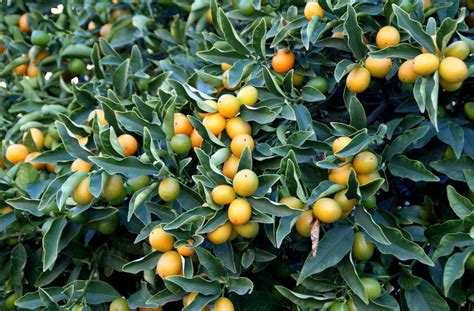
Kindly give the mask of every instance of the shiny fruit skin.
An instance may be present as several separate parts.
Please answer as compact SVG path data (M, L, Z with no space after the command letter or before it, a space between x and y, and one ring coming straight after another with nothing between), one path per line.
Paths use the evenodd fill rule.
M249 16L253 15L256 11L255 6L254 8L253 1L251 0L239 0L238 5L239 11L245 16Z
M184 155L188 153L192 148L192 143L190 137L186 135L182 134L175 134L171 139L170 144L171 148L176 154L180 155Z
M304 75L294 72L292 82L294 87L298 88L302 86L304 81Z
M172 235L168 233L160 227L155 227L150 233L149 238L149 242L152 248L158 251L163 252L167 252L172 250L174 246L175 240L173 236Z
M376 207L377 205L377 199L375 195L373 195L363 200L362 199L361 204L367 209L372 209Z
M392 68L392 63L391 59L387 58L376 58L368 57L366 60L364 65L366 69L370 72L371 76L375 78L384 78L388 75Z
M414 60L407 60L401 64L398 70L398 77L400 81L404 83L411 84L415 82L419 76L414 70Z
M20 18L19 21L18 26L20 30L21 31L27 33L31 32L31 29L28 23L28 13L24 13Z
M24 161L27 156L29 152L26 146L22 144L14 144L9 146L8 146L6 150L5 157L10 163L15 164Z
M333 153L336 153L343 149L353 140L349 137L342 136L344 137L340 137L334 140L332 144L332 149Z
M41 130L40 130L36 128L30 128L29 131L32 138L37 148L41 150L44 146L44 136ZM23 136L23 139L25 139L27 134L26 132Z
M212 113L204 117L203 121L203 125L211 132L215 135L217 136L218 135L225 129L226 125L226 121L224 117L221 114L217 113Z
M253 150L255 146L253 138L250 135L246 134L241 134L234 137L231 142L230 148L232 152L235 156L240 158L243 152L246 147L249 147L250 151L254 151Z
M8 310L15 310L17 309L15 305L15 303L17 299L17 295L18 294L14 293L8 296L9 297L4 298L3 304L7 311Z
M134 155L137 151L138 147L138 143L136 139L131 135L127 134L123 134L118 137L118 141L121 146L125 156L130 156Z
M378 162L376 155L369 151L363 151L356 155L352 163L354 169L357 173L364 174L368 174L377 170Z
M103 38L106 37L108 35L112 27L112 24L108 23L106 24L105 24L101 26L99 34L101 35L99 36Z
M18 66L13 69L13 72L17 74L24 75L26 74L29 66L27 65L29 64L23 64Z
M118 202L116 201L124 198L124 182L121 176L119 175L113 175L108 177L106 182L102 191L102 195L104 199L106 199L109 203L110 204L114 204Z
M237 98L241 105L252 106L254 106L258 99L258 90L253 86L248 85L239 90L238 95L237 93Z
M127 183L131 188L133 193L139 190L148 185L150 181L150 177L145 175L144 175L131 179L128 180Z
M32 78L37 77L38 77L40 73L39 69L35 64L31 63L28 66L27 71L27 75Z
M461 60L465 60L469 55L470 53L470 49L467 43L466 43L462 41L458 41L451 43L446 49L444 55L446 57L455 57Z
M236 233L240 236L244 238L250 239L255 237L258 235L259 231L259 224L255 222L247 222L246 224L238 225L233 225L233 228Z
M93 165L90 163L79 158L75 160L74 160L72 164L71 165L71 171L74 172L89 172L91 169Z
M175 113L174 115L174 119L173 123L174 127L174 134L184 134L188 136L192 135L193 127L189 119L184 114L180 113Z
M46 170L50 173L55 173L56 165L55 163L45 163Z
M463 83L464 82L455 83L451 83L447 82L440 78L439 81L439 83L443 90L444 90L448 92L453 92L458 90L462 87Z
M259 183L258 177L253 171L248 169L245 169L240 171L234 176L233 181L233 188L236 194L243 196L250 196L255 193L258 187Z
M418 75L424 76L428 76L434 73L438 68L440 64L439 63L439 58L435 54L429 53L424 53L419 55L414 58L414 63L413 68L414 72Z
M231 223L227 221L227 222L220 226L215 229L214 231L207 233L207 237L209 241L210 241L214 244L221 244L227 241L230 237L232 233L232 225Z
M193 130L190 136L191 144L193 148L200 148L204 139L203 138L196 129L193 129Z
M474 121L474 102L468 102L467 104L466 102L463 109L467 119L473 121Z
M309 237L311 235L311 231L314 219L312 210L308 210L304 212L303 212L298 218L295 224L296 231L301 235L305 237Z
M342 185L346 185L346 187L348 183L348 179L351 171L352 165L348 163L333 169L331 169L328 178L331 182Z
M238 198L231 202L228 208L228 218L231 223L235 225L239 225L247 223L250 219L252 214L252 209L250 204L246 199Z
M42 30L34 30L31 35L31 43L34 45L41 46L45 46L49 43L50 39L51 39L49 34L46 32Z
M234 306L231 300L225 297L221 297L216 300L215 305L214 311L235 311Z
M33 162L31 161L35 158L41 154L38 152L30 152L25 158L24 162L32 164L32 165L36 170L40 170L45 167L45 163Z
M174 275L180 275L182 268L182 264L181 255L176 251L169 251L162 254L162 255L158 261L156 269L156 273L163 279L169 276Z
M83 205L89 204L94 198L91 192L90 191L90 177L86 177L77 185L75 190L73 191L72 196L73 200L78 204Z
M317 76L308 81L306 85L314 88L318 90L322 93L323 93L327 92L328 88L328 81L326 78L319 76Z
M69 62L67 67L69 72L76 75L83 74L86 70L86 66L84 62L80 59L79 58L75 58Z
M300 200L296 197L292 196L288 196L280 199L279 203L282 204L284 204L291 208L296 209L303 209L305 208L305 204Z
M349 200L345 195L347 191L348 190L344 189L336 193L333 198L339 205L341 208L343 213L349 212L354 208L357 203L357 199L354 198Z
M119 298L117 298L111 302L109 309L109 311L130 311L127 300L121 297Z
M304 15L308 21L309 20L310 20L315 16L323 17L324 15L324 9L316 2L308 2L305 6L304 11Z
M235 117L228 120L225 128L226 132L230 139L232 139L239 135L244 134L251 135L251 131L252 131L250 124L246 121L242 119L239 117Z
M138 311L163 311L163 309L160 305L160 307L140 307L139 306Z
M223 117L228 118L232 118L236 116L240 111L241 105L240 101L234 96L230 94L223 94L218 100L217 105L217 109L218 111Z
M234 191L233 187L232 187L228 185L218 185L213 189L211 193L211 197L214 203L222 205L226 205L231 203L235 199L236 195L235 191Z
M222 63L221 65L221 69L224 71L230 70L232 67L232 65L226 63Z
M376 171L373 172L368 174L357 174L357 179L360 185L364 185L367 184L376 179L381 178L380 174Z
M179 196L180 190L180 185L178 181L174 178L169 177L162 180L158 188L158 193L161 199L165 201L165 202L169 202L173 201Z
M367 240L362 232L356 232L354 242L352 248L352 253L355 259L359 260L360 261L367 261L371 259L374 253L374 244Z
M193 240L188 240L188 244L182 244L176 248L176 249L181 256L186 257L192 256L194 254L195 250L192 248Z
M381 49L383 49L389 46L398 45L400 42L400 34L398 30L394 27L392 26L383 26L378 32L376 36L376 42L377 46Z
M223 174L228 178L232 180L237 172L240 159L237 157L233 155L232 155L224 162L223 169Z
M349 307L344 303L340 302L334 302L329 309L329 311L349 311Z
M110 235L115 232L119 224L119 219L117 213L111 215L104 219L102 219L96 222L97 224L97 231L104 235Z
M371 75L369 71L365 68L363 67L355 67L348 75L346 81L346 86L351 92L355 93L359 93L363 92L369 87L371 80Z
M295 57L294 53L290 50L281 49L276 52L272 59L272 67L275 72L282 74L286 73L291 70L294 66L295 62Z
M439 66L439 74L441 79L449 83L458 83L463 81L467 78L468 72L467 66L463 61L458 58L454 57L445 57L441 62Z
M312 209L314 216L322 222L327 223L331 223L335 222L340 219L342 214L342 210L340 206L334 199L326 198L321 198L314 203Z
M99 109L94 109L96 110L91 111L88 116L88 122L92 121L96 115L100 124L104 126L108 124L108 122L105 118L105 114L103 110Z
M381 296L382 292L382 290L379 282L373 278L360 278L361 281L365 291L370 299L374 300L375 299Z

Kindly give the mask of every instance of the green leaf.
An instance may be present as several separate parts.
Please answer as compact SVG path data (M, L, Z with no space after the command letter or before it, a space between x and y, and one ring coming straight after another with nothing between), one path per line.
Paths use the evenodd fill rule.
M305 85L302 89L302 97L304 101L311 102L315 102L322 101L326 99L326 96L318 89L314 87L309 85Z
M422 126L409 130L405 131L403 134L394 139L390 145L386 146L382 154L385 161L390 161L395 155L403 153L405 149L413 143L422 138L427 134L429 130L429 125L424 125L426 126Z
M141 162L138 158L134 157L128 157L120 159L115 157L111 157L105 156L101 157L97 156L90 156L90 161L102 168L111 175L116 174L121 174L129 178L135 178L144 175L153 175L158 174L161 170L154 166L154 165Z
M237 53L244 55L249 55L250 53L246 46L232 25L230 21L223 10L219 8L218 13L218 19L222 27L222 30L227 43L231 45Z
M229 292L234 292L240 296L252 293L254 285L252 281L249 279L245 277L230 277L228 282L227 285L229 289Z
M467 198L459 194L453 186L449 185L448 185L447 189L447 193L449 204L452 209L455 213L460 219L464 219L474 211L474 204Z
M182 299L183 298L171 292L169 289L165 288L157 293L151 297L145 302L148 304L157 305L162 306L160 305L164 305L169 302L177 301Z
M407 60L413 59L421 53L419 48L407 43L402 43L394 46L389 46L381 50L373 51L369 53L370 57L377 58L399 58Z
M464 131L462 127L456 123L448 121L446 125L441 127L438 133L438 138L443 142L451 146L455 153L457 158L460 157L463 150L465 140L464 135Z
M356 12L352 5L347 5L346 18L344 25L345 33L347 36L347 43L353 54L355 59L362 59L367 54L368 50L363 41L363 32L357 21L357 17Z
M219 278L227 276L226 270L222 261L216 257L212 255L209 251L201 247L197 247L195 250L201 264L211 279Z
M350 288L359 298L363 300L365 304L369 304L369 299L355 267L351 255L347 256L341 261L337 264L337 268L341 276Z
M15 305L20 308L31 309L35 309L46 306L42 300L41 300L39 292L35 291L36 292L29 292L24 295L16 300ZM67 299L67 297L62 287L52 287L48 288L44 288L43 291L47 292L49 296L52 300L58 302Z
M289 37L299 29L301 29L307 22L306 18L302 17L300 17L294 20L293 20L288 23L277 32L270 46L270 48L274 48L282 41Z
M337 63L337 64L334 71L334 77L337 83L338 82L339 83L341 79L353 69L358 65L352 62L352 61L345 59L344 59Z
M280 87L273 76L272 75L268 68L264 66L263 68L262 66L262 71L265 82L265 84L270 92L278 96L284 96L284 94Z
M398 155L393 158L389 163L388 167L392 175L403 178L407 178L414 181L438 182L439 178L428 170L423 164L423 163L417 160L413 160L408 158L404 155Z
M72 156L76 158L79 158L85 161L88 161L88 157L92 155L89 150L88 150L82 145L79 142L75 137L75 135L66 127L64 123L57 121L56 120L55 124L62 141L67 152Z
M125 97L125 92L127 87L129 74L130 60L131 59L127 59L119 65L113 73L112 77L112 81L115 91L123 97Z
M466 182L466 178L464 172L466 169L474 167L474 160L468 156L462 156L458 159L453 157L441 160L430 162L430 166L440 173L447 175L451 179Z
M246 78L251 71L253 66L253 62L250 60L244 59L238 61L234 63L229 71L229 76L228 83L229 87L233 88L239 85L244 78Z
M292 209L283 204L278 203L271 201L265 197L259 198L255 198L249 197L248 200L253 208L259 212L273 216L279 217L283 217L301 213L303 210L298 210Z
M274 286L281 295L289 300L294 304L299 306L303 308L320 309L329 298L322 296L317 296L304 294L292 291L280 285Z
M448 305L444 299L439 295L434 287L426 281L424 279L417 287L409 290L405 290L404 293L405 300L410 311L426 310L427 311L449 311L450 309Z
M261 18L260 21L253 31L252 36L252 45L254 49L257 54L261 59L265 59L266 57L266 23L264 18Z
M156 251L150 253L143 257L132 261L126 264L122 267L122 271L125 272L129 273L136 274L143 271L152 269L156 266L157 262L162 254L162 253Z
M389 245L390 243L389 239L385 235L383 231L380 226L376 223L369 212L367 212L365 208L360 205L356 207L354 214L356 223L359 224L370 237L379 243L386 245Z
M90 280L85 282L85 287L84 291L86 300L88 304L96 305L108 302L110 302L116 298L120 297L120 295L110 284L103 281L97 280Z
M397 22L398 26L408 32L411 38L418 42L421 46L425 48L430 52L435 54L436 53L434 44L432 39L424 30L420 22L411 19L409 14L404 11L398 6L396 4L392 4L392 8L394 13L397 18Z
M42 253L43 271L50 269L54 266L56 260L59 252L59 245L62 233L65 227L66 227L67 221L65 217L59 217L54 219L48 223L42 240Z
M366 131L359 131L360 133L354 136L349 144L348 144L342 149L334 154L339 157L345 157L352 156L358 153L367 148L368 145L375 140L375 137L367 134Z
M345 186L343 185L335 184L330 181L326 180L325 180L321 182L320 182L318 186L314 189L313 190L308 200L307 205L311 205L320 198L324 197L329 196L345 188Z
M443 236L440 241L432 256L433 260L437 260L438 258L446 256L451 254L456 246L461 248L467 246L474 246L474 240L469 234L460 232L454 232L452 233L448 233Z
M17 197L19 198L10 199L6 200L6 203L11 206L15 209L28 212L29 213L37 217L39 217L43 216L43 212L42 211L38 209L39 205L39 200L33 200L23 197Z
M354 96L352 96L349 103L349 107L348 109L350 116L350 125L357 129L362 129L367 127L367 121L365 111L363 106L359 100Z
M220 293L220 287L219 282L215 281L207 280L199 276L194 277L190 278L186 278L181 276L170 276L166 278L165 282L170 282L175 284L187 292L198 292L204 295L214 295Z
M474 251L474 247L469 247L471 248L466 248L463 252L454 254L448 258L444 267L443 274L443 291L445 296L448 296L449 291L456 280L460 279L463 275L465 270L464 268L466 262L473 252Z

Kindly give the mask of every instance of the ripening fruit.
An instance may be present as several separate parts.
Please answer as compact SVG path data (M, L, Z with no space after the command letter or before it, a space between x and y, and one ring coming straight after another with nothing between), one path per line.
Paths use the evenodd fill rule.
M474 253L471 253L468 258L465 264L466 269L470 270L474 270Z
M158 261L156 268L156 273L163 279L169 276L181 274L182 268L182 259L180 254L176 251L168 251L163 253Z
M163 311L163 309L160 305L160 307L140 307L139 306L138 311Z
M259 224L255 222L247 222L246 224L238 225L233 225L233 228L238 235L244 238L250 239L255 237L258 235L259 231Z
M245 147L249 147L250 151L253 151L255 144L254 146L254 141L252 137L250 135L246 134L241 134L234 137L231 142L230 148L232 152L235 156L240 158L245 148Z
M365 291L367 294L368 298L373 300L381 296L382 293L380 284L376 279L372 278L360 278L361 281Z
M31 63L28 66L27 71L27 75L32 78L37 77L38 77L40 73L39 69L35 64Z
M45 163L32 162L33 159L40 155L40 153L38 152L30 152L25 158L24 162L32 164L32 165L36 170L40 170L45 167Z
M191 150L192 146L191 138L188 136L184 134L175 134L171 139L170 144L171 148L176 154L180 155L184 155L188 153Z
M176 249L180 255L184 257L188 257L194 254L194 249L192 248L193 240L189 239L187 244L182 244L176 248Z
M204 139L203 138L198 132L196 129L193 129L193 130L190 137L192 147L195 148L200 148Z
M305 237L309 237L311 235L311 231L313 224L313 214L312 210L308 210L304 212L298 217L298 218L295 224L296 230L299 234Z
M130 187L133 193L143 188L148 185L150 181L150 177L145 175L144 175L131 179L128 180L127 183Z
M275 54L272 59L272 67L275 72L282 74L286 73L292 69L295 63L295 57L294 53L290 50L286 49L279 49Z
M227 222L220 226L215 229L214 231L207 233L207 237L212 243L217 244L221 244L227 241L230 237L232 233L233 228L231 223L227 221Z
M350 137L343 136L338 138L333 141L332 148L333 153L336 153L345 148L352 140ZM339 159L343 160L343 158L341 158Z
M74 160L72 164L71 165L71 171L74 172L79 172L77 171L85 172L89 172L92 167L92 164L83 160L79 158L75 160Z
M83 205L89 204L93 199L94 198L91 192L90 191L90 177L86 177L77 185L75 190L73 191L72 196L73 200L78 204Z
M169 177L162 180L158 188L158 193L161 199L165 201L165 202L169 202L173 201L179 196L180 190L180 184L175 178Z
M358 173L363 174L367 174L377 170L378 162L376 155L369 151L364 151L356 155L352 163L354 170Z
M329 311L349 311L349 308L345 303L341 302L335 302L330 306Z
M28 23L28 13L24 13L20 18L19 21L18 26L20 30L21 31L27 33L31 32L31 29Z
M385 78L391 70L392 68L392 62L390 58L376 58L368 57L366 60L364 65L366 69L370 72L371 76L375 78Z
M439 58L435 54L429 53L424 53L415 57L414 60L413 68L414 72L418 75L427 76L433 74L437 69L438 71L439 63Z
M294 87L298 88L301 87L304 81L304 75L294 72L292 82Z
M127 134L123 134L118 137L118 141L122 148L123 152L125 156L131 156L135 154L138 148L138 143L136 139L131 135Z
M470 52L470 48L469 48L468 44L463 41L457 41L452 43L446 48L445 53L444 52L445 57L455 57L461 60L465 59L469 56Z
M343 165L336 167L338 168L331 169L328 178L328 180L334 183L347 186L348 182L348 179L351 171L352 165L349 163Z
M441 79L449 83L458 83L463 81L467 78L468 70L466 64L461 60L455 57L445 57L441 62L439 66L439 74Z
M223 174L230 179L233 179L235 175L237 172L240 159L237 157L233 155L232 155L224 162L223 167Z
M325 78L321 76L317 76L308 81L306 85L316 89L323 93L324 93L327 91L328 87L328 80Z
M174 113L174 122L173 120L174 128L174 134L184 134L190 136L193 130L193 127L187 116L181 113Z
M100 37L102 37L103 38L107 36L112 28L112 24L111 23L107 23L103 25L102 25L100 29L100 33L99 31Z
M432 5L432 1L430 0L423 0L423 9L427 9L431 7Z
M175 240L173 236L172 235L168 233L160 227L155 227L150 233L149 238L149 242L152 248L158 251L163 252L167 252L172 250L174 246Z
M466 116L466 118L472 121L474 121L474 102L467 102L469 103L465 103L464 108L464 112Z
M221 65L221 69L224 71L230 70L232 67L233 66L227 63L222 63Z
M228 185L218 185L212 190L211 195L213 202L217 204L224 205L230 204L235 199L236 195L235 191L234 191L233 187L232 187Z
M54 163L45 163L46 170L50 173L55 173L56 164Z
M366 174L357 174L357 179L360 185L363 185L367 184L376 179L381 178L380 174L376 171L374 171L374 172Z
M34 30L31 35L31 43L34 45L41 46L45 46L49 43L50 39L51 39L49 34L46 32L42 30Z
M78 58L74 58L69 62L67 67L69 72L72 74L77 75L82 74L86 71L86 67L85 62Z
M308 21L309 20L310 20L315 16L323 17L324 15L324 9L316 2L308 2L305 6L304 11L304 15Z
M36 128L30 128L29 131L32 138L35 144L38 149L43 149L44 145L44 136L41 130L40 130ZM27 133L25 132L23 136L23 140L25 140Z
M331 223L335 222L341 218L342 212L341 206L333 199L327 198L321 198L314 203L312 209L314 216L322 222L327 223Z
M103 110L99 109L95 109L89 113L88 118L87 117L88 122L92 121L96 115L100 124L104 126L108 124L107 120L105 119L105 115Z
M113 175L108 177L106 182L102 191L102 195L104 199L108 201L109 204L113 205L121 202L125 196L124 186L124 182L121 176L119 175Z
M225 297L221 297L217 299L215 303L214 311L235 311L234 306L231 300Z
M250 219L252 214L252 211L250 203L245 199L241 198L237 198L231 202L228 208L228 218L231 223L235 225L239 225L247 223Z
M410 84L415 82L419 76L414 70L414 60L407 60L401 64L398 70L398 77L401 82L405 83Z
M111 16L114 21L126 16L130 16L131 14L131 13L128 9L124 8L116 8L118 9L114 9L111 13ZM117 2L118 4L118 1Z
M398 45L400 42L400 34L398 30L394 27L392 26L383 26L378 32L376 36L376 42L377 46L381 49L383 49L389 46Z
M29 66L27 65L29 64L23 64L18 66L13 69L13 72L20 75L25 75L27 72Z
M362 232L356 232L354 242L352 248L352 253L355 259L359 260L360 261L367 261L371 259L374 253L374 244L367 240Z
M218 135L225 129L226 125L226 119L219 113L211 113L204 117L203 121L202 122L205 127L216 136Z
M251 128L250 124L246 121L239 117L235 117L228 120L225 128L226 132L230 139L232 139L239 135L244 134L251 135Z
M258 99L258 90L253 86L248 85L244 87L238 92L237 97L241 105L254 106Z
M305 208L305 204L300 200L296 197L292 196L288 196L280 199L279 203L284 204L291 208L296 209L303 209Z
M212 15L210 7L206 12L206 20L208 24L212 24Z
M362 67L356 67L349 73L346 79L346 86L351 92L356 93L360 93L365 91L369 86L371 81L371 77L370 73L366 68Z
M258 177L253 171L248 169L245 169L240 171L234 176L233 181L233 188L236 193L241 196L251 196L257 190L259 183Z
M225 94L220 97L217 103L217 109L220 114L224 117L228 118L232 118L236 116L240 111L241 104L239 100L234 96L229 94Z
M345 194L346 194L347 190L345 189L336 193L333 198L338 203L341 208L343 213L346 213L351 211L357 203L357 199L353 198L354 199L348 199Z
M224 72L222 76L222 84L224 88L230 91L233 91L239 89L241 86L241 82L239 81L235 86L231 87L229 84L229 77L230 71L228 70Z
M24 161L27 156L29 152L26 146L22 144L14 144L9 146L8 146L6 150L5 157L10 163L15 164Z
M41 48L32 46L34 47L31 47L28 53L28 57L30 58L30 62L34 64L36 64L38 63L49 55L49 54L47 50L41 50Z
M130 311L130 309L127 300L121 297L119 298L117 298L111 302L109 309L109 311Z
M440 78L439 81L439 83L444 90L448 92L452 92L456 91L462 87L463 83L464 82L455 83L451 83L447 82L444 80Z

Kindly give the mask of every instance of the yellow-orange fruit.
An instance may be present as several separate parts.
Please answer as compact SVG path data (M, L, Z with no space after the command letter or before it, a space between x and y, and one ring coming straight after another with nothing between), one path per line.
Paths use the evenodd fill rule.
M356 67L349 73L346 79L346 86L351 92L356 93L360 93L366 90L369 86L371 81L371 77L370 73L366 68L362 67Z
M357 203L357 201L354 197L354 199L348 199L346 196L347 189L337 192L334 196L334 200L338 203L341 208L343 213L346 213L351 211Z
M14 144L7 147L5 156L8 161L13 164L15 164L24 161L27 156L29 152L27 148L27 147L22 144Z
M376 170L378 165L378 160L376 156L376 155L369 151L365 151L358 154L357 154L352 163L354 170L358 173L363 174L367 174L372 172Z
M400 41L400 34L398 30L394 27L392 26L383 26L378 32L376 36L376 42L377 46L381 49L383 49L389 46L398 45Z
M214 231L207 233L207 237L212 243L217 244L221 244L227 241L230 237L232 233L232 224L229 222L227 222L222 225L216 228Z
M323 17L324 15L324 9L316 2L308 2L305 6L304 11L304 15L308 21L309 20L310 20L315 16Z
M466 59L469 55L470 53L470 49L468 44L463 41L457 41L452 43L446 48L445 55L444 53L445 57L454 57L458 58L462 60Z
M398 77L401 82L405 83L410 84L415 82L419 76L414 70L414 60L406 60L406 61L402 63L398 70Z
M212 113L204 117L203 121L203 125L211 132L215 135L219 135L225 128L226 124L226 120L225 119L221 114L217 113Z
M184 257L188 257L194 254L194 249L192 248L193 240L189 239L191 240L188 240L188 244L182 244L176 248L176 249L180 255Z
M45 163L46 170L50 173L55 173L56 165L55 163Z
M304 212L303 212L298 218L295 224L296 229L299 234L305 237L309 237L311 235L311 231L314 219L313 218L313 214L312 210L308 210Z
M333 153L336 153L345 148L352 140L350 137L343 136L338 138L333 141L332 148Z
M72 196L73 200L78 204L83 205L88 204L92 201L94 197L90 191L90 177L86 177L79 183L74 191L73 190Z
M235 117L228 120L225 128L226 132L230 139L232 139L239 135L244 134L251 135L251 127L249 123L239 117Z
M160 227L158 227L153 229L150 233L149 238L149 242L153 249L154 249L161 252L166 252L172 250L175 242L175 240L173 236L165 231Z
M24 161L28 163L31 163L33 167L37 170L41 170L45 165L45 163L32 162L33 159L40 155L39 152L31 152L26 156Z
M429 53L424 53L415 57L414 60L413 69L416 74L424 76L427 76L432 74L438 69L439 65L439 58L435 54Z
M234 176L233 181L233 188L236 193L241 196L250 196L255 193L258 188L259 182L258 177L251 169L245 169L240 171Z
M326 198L321 198L314 203L312 209L314 216L322 222L327 223L332 223L340 219L342 214L342 210L340 206L334 199Z
M18 26L20 30L21 31L27 33L31 32L31 29L28 23L28 15L29 14L25 13L20 17L19 21Z
M237 157L233 155L232 155L224 162L223 169L223 174L230 179L233 179L235 175L237 172L240 159Z
M189 136L192 134L193 128L193 127L187 116L181 113L175 113L174 116L174 123L173 121L174 127L174 134L184 134Z
M192 146L195 148L200 148L202 144L203 141L203 137L200 135L196 129L193 129L193 130L190 137Z
M44 146L44 136L40 129L35 128L31 128L27 131L29 131L32 138L35 144L38 149L42 149ZM26 131L23 136L23 139L25 139L27 134Z
M27 73L28 68L28 64L23 64L18 66L13 69L13 72L17 74L24 75Z
M348 181L348 180L352 166L352 165L348 163L333 169L331 169L328 178L331 182L342 185L346 185L347 187Z
M76 172L80 171L83 172L88 172L92 168L92 164L83 160L78 158L79 159L74 160L72 164L71 165L71 171Z
M181 274L182 270L182 262L181 257L179 253L175 251L169 251L164 253L163 253L158 261L156 268L156 273L163 279L169 276Z
M237 232L238 235L244 238L250 239L253 238L258 235L259 231L259 223L253 222L247 222L247 223L240 225L233 225L233 229Z
M240 109L241 105L239 100L234 96L230 94L223 94L219 99L217 103L217 109L218 111L223 117L228 118L232 118L236 116L240 111Z
M235 156L240 158L245 148L245 147L249 147L250 151L254 151L253 150L255 146L253 138L250 135L246 134L241 134L234 137L231 142L230 148L232 152Z
M439 72L440 78L449 83L458 83L463 81L467 78L468 72L467 66L463 61L458 58L454 57L447 57L442 60L439 66Z
M231 223L237 225L245 224L246 223L250 220L252 213L251 205L250 204L246 199L238 198L231 202L228 208L228 218Z
M214 311L235 311L234 306L231 300L225 297L221 297L217 299L215 303Z
M217 204L224 205L230 204L235 198L236 194L232 186L226 185L218 185L212 190L211 195L213 202Z
M376 179L381 178L380 174L376 171L375 171L368 174L357 174L357 179L360 185L363 185L367 184Z
M272 67L275 72L282 74L287 72L291 70L293 67L295 63L295 57L294 53L290 50L281 49L276 52L272 59Z
M305 208L305 204L299 199L296 197L292 196L288 196L280 199L279 203L284 204L294 209L303 209Z
M455 83L451 83L447 82L440 78L439 83L444 90L450 92L456 91L462 87L463 82Z
M100 37L104 37L103 38L107 36L112 28L112 24L108 23L106 24L105 24L101 26L99 34L100 34Z
M123 152L125 156L131 156L135 154L138 148L138 143L136 139L131 135L127 134L123 134L118 137L118 141L122 148Z
M392 68L392 63L391 59L387 58L376 58L368 57L366 60L364 65L366 69L370 72L371 76L377 78L385 78L391 70Z
M105 119L105 115L103 110L99 109L94 109L96 110L91 111L88 117L88 120L89 122L93 120L96 115L97 117L97 118L100 124L105 126L106 125L108 124L107 120Z

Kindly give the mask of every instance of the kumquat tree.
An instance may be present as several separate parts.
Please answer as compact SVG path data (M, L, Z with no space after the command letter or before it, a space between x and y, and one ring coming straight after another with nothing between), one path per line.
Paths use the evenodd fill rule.
M474 310L474 0L2 0L0 4L0 310L96 311L158 310L269 311L278 310L381 311L427 311Z

